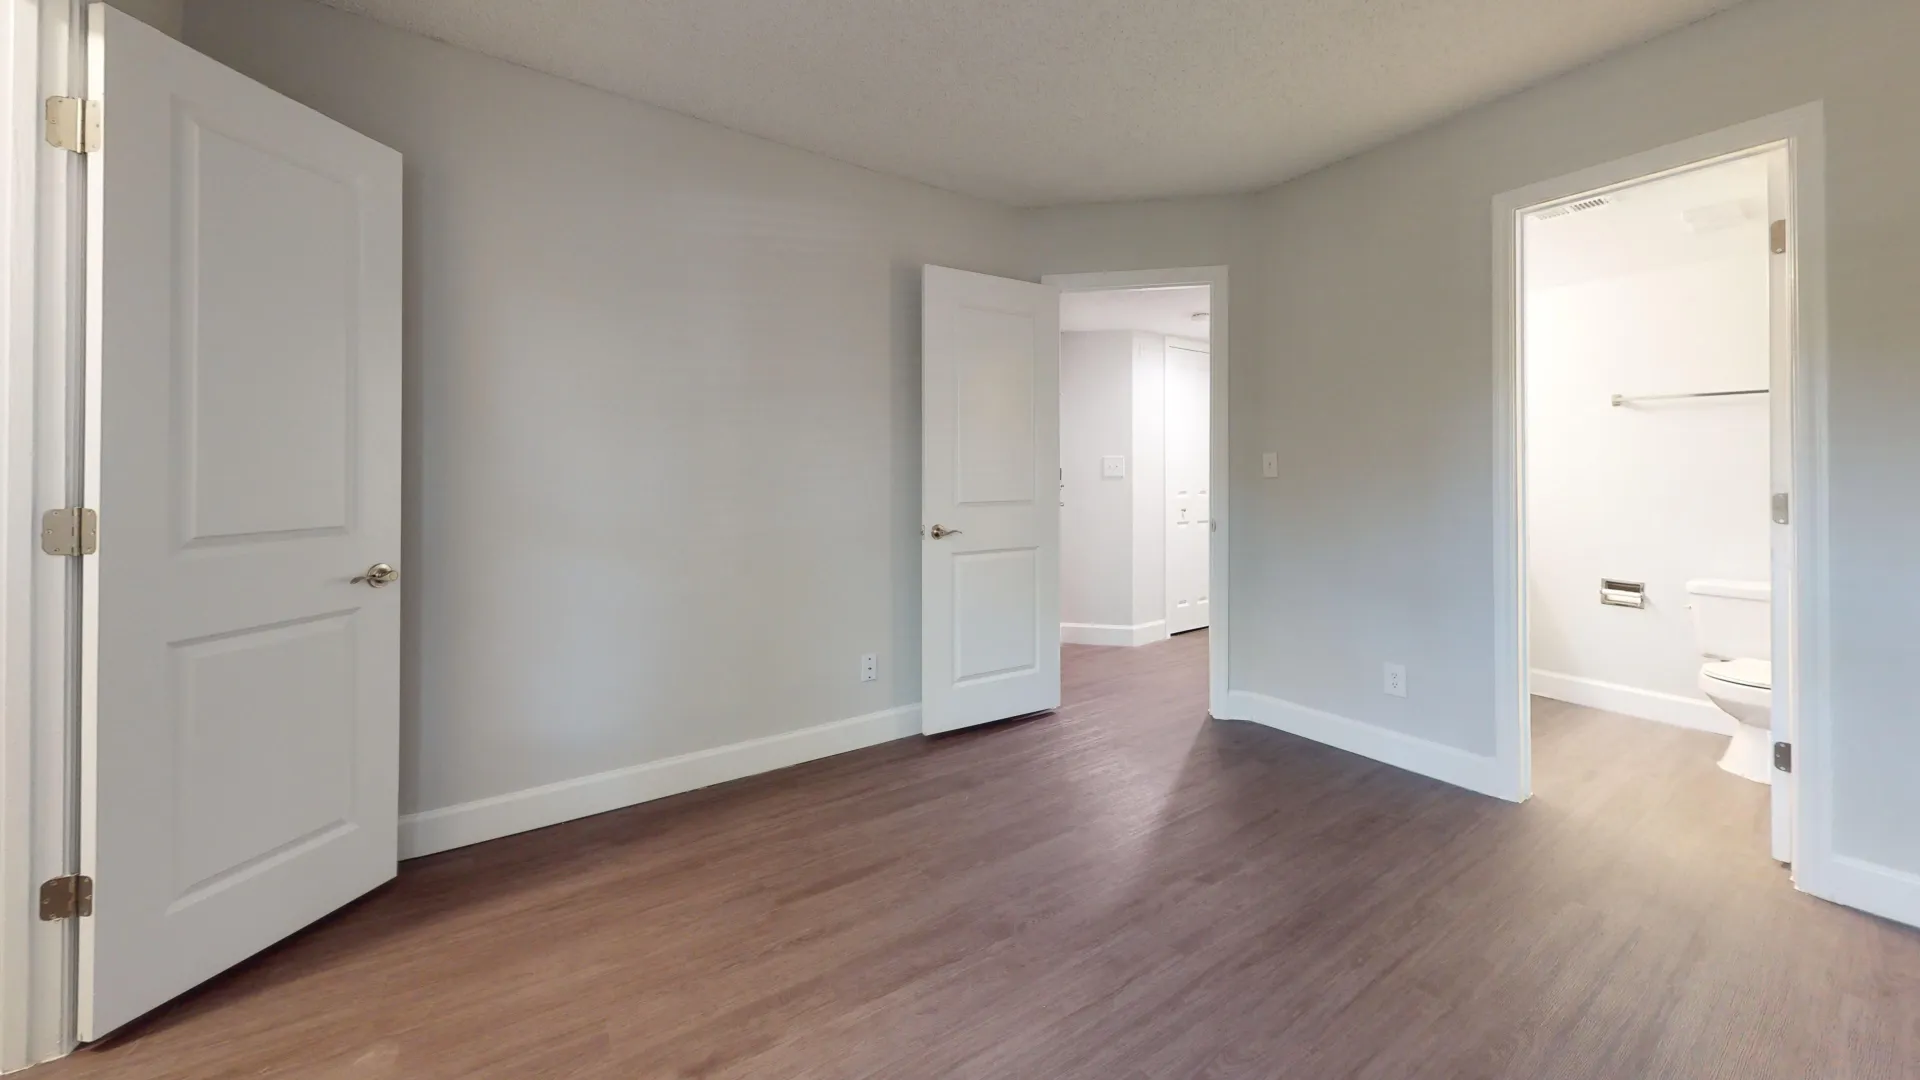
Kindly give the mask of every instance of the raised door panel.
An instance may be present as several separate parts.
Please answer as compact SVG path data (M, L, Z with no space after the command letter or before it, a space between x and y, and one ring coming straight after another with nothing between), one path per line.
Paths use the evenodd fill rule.
M214 128L184 102L176 114L180 204L176 280L181 302L182 448L189 539L200 541L262 538L348 527L354 456L352 419L356 300L359 294L358 199L349 177L334 176Z

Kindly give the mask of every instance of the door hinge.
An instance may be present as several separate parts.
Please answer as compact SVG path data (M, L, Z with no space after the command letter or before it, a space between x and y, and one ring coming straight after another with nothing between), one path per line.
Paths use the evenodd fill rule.
M1786 493L1774 493L1771 498L1771 517L1774 523L1785 525L1790 523L1790 495Z
M1787 773L1792 773L1792 745L1787 742L1775 742L1773 748L1773 765L1776 770Z
M103 139L103 110L100 102L70 97L49 97L46 102L46 139L51 146L83 154L100 150Z
M1770 241L1771 251L1775 254L1785 254L1788 249L1788 222L1784 219L1772 221L1770 233Z
M80 556L96 554L98 544L98 516L94 510L83 508L47 510L42 518L42 549L48 554L59 556Z
M44 921L54 921L80 917L90 917L93 913L93 879L84 875L70 875L51 879L42 883L39 894L39 918Z

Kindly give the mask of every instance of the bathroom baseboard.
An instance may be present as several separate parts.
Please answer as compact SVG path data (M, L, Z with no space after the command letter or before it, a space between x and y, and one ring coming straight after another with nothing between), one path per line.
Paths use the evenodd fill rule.
M1574 704L1715 734L1731 736L1738 722L1705 699L1699 699L1559 673L1533 669L1530 673L1530 690L1532 694Z

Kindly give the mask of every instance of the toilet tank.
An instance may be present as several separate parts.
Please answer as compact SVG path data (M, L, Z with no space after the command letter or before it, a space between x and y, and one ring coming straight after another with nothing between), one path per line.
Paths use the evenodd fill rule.
M1703 656L1718 659L1748 658L1770 660L1772 628L1770 606L1771 587L1769 582L1703 579L1688 582L1689 602L1697 643Z

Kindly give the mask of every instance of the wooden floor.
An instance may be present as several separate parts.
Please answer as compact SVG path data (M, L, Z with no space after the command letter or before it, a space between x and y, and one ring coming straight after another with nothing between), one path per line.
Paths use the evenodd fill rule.
M1201 633L1134 650L1068 647L1066 706L1055 716L936 739L902 742L404 865L398 882L98 1047L32 1073L33 1078L785 1078L1187 1080L1198 1078L1920 1078L1920 934L1799 895L1766 853L1764 789L1714 768L1722 739L1541 701L1536 716L1536 799L1515 808L1272 731L1205 718L1206 642Z

